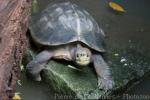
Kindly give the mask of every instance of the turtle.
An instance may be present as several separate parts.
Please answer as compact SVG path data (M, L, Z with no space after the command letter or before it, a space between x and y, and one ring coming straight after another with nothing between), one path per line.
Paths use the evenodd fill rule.
M95 71L97 75L98 83L98 88L101 89L106 90L110 90L114 87L114 82L110 68L103 58L103 53L105 52L105 48L104 44L105 36L104 31L100 28L98 24L90 14L83 8L74 3L68 2L63 2L59 3L49 4L41 13L31 17L30 19L29 26L30 31L31 35L32 38L35 43L40 45L46 47L45 49L38 54L37 54L35 58L27 64L27 68L28 72L32 75L33 79L37 81L41 81L42 80L40 75L41 71L45 68L45 66L50 59L61 59L74 62L76 64L82 67L82 66L86 66L91 63L93 64Z

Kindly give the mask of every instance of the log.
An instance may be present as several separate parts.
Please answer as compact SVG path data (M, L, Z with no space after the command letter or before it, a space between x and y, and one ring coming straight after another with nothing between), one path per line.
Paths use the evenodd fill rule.
M19 67L19 63L25 50L27 46L26 31L27 31L28 23L28 18L30 14L31 2L31 0L0 0L0 100L8 100L12 97L15 90L16 84L16 82L18 78Z

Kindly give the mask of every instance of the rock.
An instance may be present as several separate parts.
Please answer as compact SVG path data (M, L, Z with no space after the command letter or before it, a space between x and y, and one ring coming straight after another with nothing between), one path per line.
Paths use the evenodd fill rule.
M50 61L47 66L45 70L44 71L43 77L44 77L46 81L50 82L51 84L57 92L62 92L66 95L71 96L73 96L73 98L86 99L96 99L100 98L100 96L104 94L104 91L100 91L97 86L97 79L95 74L93 70L88 66L82 71L78 71L70 68L63 64L59 62L54 61ZM62 98L65 99L67 98Z
M71 64L71 66L75 66L68 62L64 62L51 60L46 66L46 67L42 73L42 77L44 81L48 82L59 95L55 95L56 100L57 99L69 99L73 98L84 99L93 99L104 98L104 97L108 99L112 97L111 96L107 96L113 92L111 91L110 91L106 93L102 90L99 90L97 86L97 78L94 70L91 65L84 68L83 69L82 71L70 68L68 65ZM150 70L149 65L150 65L149 60L148 62L149 57L147 57L138 51L133 50L137 48L132 49L127 47L126 49L121 47L118 49L117 47L114 51L114 49L110 49L105 57L106 57L114 78L115 82L115 86L113 90L116 90L124 88L130 83L134 83L135 82L134 80L140 79L144 74ZM32 50L27 50L26 58L25 60L23 61L27 63L30 59L35 57L35 52L34 54ZM126 59L126 62L119 62L122 58ZM114 52L116 52L120 55L116 56L115 57ZM127 64L126 65L126 66L123 65ZM63 95L60 94L64 93L63 94Z

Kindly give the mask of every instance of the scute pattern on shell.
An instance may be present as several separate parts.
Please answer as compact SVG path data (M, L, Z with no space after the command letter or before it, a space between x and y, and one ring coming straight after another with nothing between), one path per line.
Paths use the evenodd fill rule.
M30 23L29 27L31 32L31 35L35 41L42 45L54 46L58 46L63 44L67 44L73 42L79 41L87 45L88 47L100 52L104 52L105 51L104 48L103 43L104 45L104 33L102 29L100 29L98 25L91 15L85 10L77 5L70 2L64 2L66 3L49 4L47 8L38 15L31 17Z

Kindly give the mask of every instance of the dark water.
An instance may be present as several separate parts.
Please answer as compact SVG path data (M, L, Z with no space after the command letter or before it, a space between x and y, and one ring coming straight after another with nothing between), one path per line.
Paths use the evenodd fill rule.
M127 90L123 95L121 100L128 100L130 97L130 100L150 100L150 75L147 75L141 82L134 86L130 88L132 89ZM120 100L119 98L118 100Z
M137 50L145 56L149 56L150 52L150 0L111 0L118 3L124 7L126 11L126 13L118 13L112 10L108 7L108 1L111 1L109 0L69 0L73 2L74 2L87 10L95 19L98 23L101 28L105 31L107 37L106 39L107 49L113 48L130 47L131 43L133 47L137 47ZM50 100L49 94L54 95L52 91L43 83L35 83L28 80L26 80L23 76L22 80L23 79L24 84L22 87L18 85L18 91L20 91L24 100L34 100L36 97L36 100ZM150 97L150 75L149 75L143 79L141 83L128 90L125 94L134 95L148 95L148 93ZM40 5L39 11L45 8L48 3L53 2L57 2L68 1L66 0L36 0L38 1L38 5ZM129 99L122 97L125 99Z
M22 73L21 78L21 85L18 84L17 88L17 92L18 92L22 93L20 95L23 100L52 100L54 99L54 95L53 90L52 91L48 84L41 82L37 82L30 80L26 76L24 73Z

